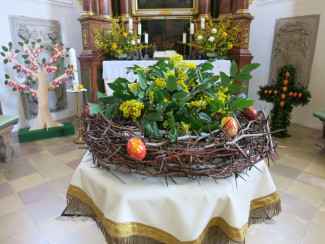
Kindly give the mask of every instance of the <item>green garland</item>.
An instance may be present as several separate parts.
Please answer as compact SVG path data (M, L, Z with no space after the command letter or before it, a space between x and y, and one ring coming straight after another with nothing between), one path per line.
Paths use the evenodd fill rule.
M290 136L286 128L290 125L291 119L291 113L294 106L298 106L300 105L305 106L310 101L311 95L307 88L296 84L296 67L292 65L287 64L279 69L277 79L277 83L271 85L261 86L259 92L258 90L259 99L274 104L274 105L271 111L271 130L274 131L283 130L272 134L276 137L286 137Z

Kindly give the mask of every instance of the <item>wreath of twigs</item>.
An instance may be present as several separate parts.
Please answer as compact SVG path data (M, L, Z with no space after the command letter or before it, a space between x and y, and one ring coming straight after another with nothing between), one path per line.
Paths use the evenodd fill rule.
M95 119L83 118L83 135L86 147L93 155L94 161L105 169L109 171L113 166L125 174L134 173L150 177L164 176L167 182L168 177L172 182L174 177L185 177L196 179L202 176L206 176L216 179L227 178L233 174L237 177L241 177L239 173L245 173L247 169L251 169L257 163L265 158L273 161L272 155L276 154L275 145L272 140L267 117L264 110L260 110L256 120L250 121L242 116L236 118L239 125L239 131L236 137L230 138L220 129L213 131L204 135L186 135L178 137L177 142L173 143L167 138L160 140L155 140L144 138L142 128L133 123L129 123L107 120L103 114L98 114ZM127 143L129 139L134 137L142 140L146 146L147 150L146 158L137 161L129 157L127 150Z

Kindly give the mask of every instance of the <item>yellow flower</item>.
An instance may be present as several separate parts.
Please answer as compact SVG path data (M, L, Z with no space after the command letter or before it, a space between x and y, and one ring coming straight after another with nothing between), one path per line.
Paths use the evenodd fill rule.
M78 85L78 90L82 90L83 89L83 85L81 84Z
M123 34L124 39L125 38L127 37L127 33L125 31Z
M128 87L132 90L136 92L140 92L140 83L131 83L127 85L129 86Z
M123 112L123 115L125 118L132 117L133 121L136 122L137 118L141 116L141 111L144 107L144 104L141 102L134 99L123 102L120 106L119 109L120 110Z
M161 78L157 78L155 79L156 87L159 88L165 88L166 87L166 83L165 79Z
M152 101L154 100L154 91L150 91L148 95L149 100Z
M233 48L233 44L229 43L228 46L229 49L232 49Z
M221 86L221 87L218 88L217 94L220 101L224 104L229 100L230 97L231 96L224 93L228 92L228 87L225 88Z
M183 123L185 122L181 122L181 126L180 127L181 131L186 132L184 133L188 133L190 129L191 125L189 124Z
M223 32L222 35L223 37L227 37L229 35L225 32Z
M166 128L167 128L167 127L169 124L169 120L165 120L163 123L163 127Z
M193 62L188 62L187 64L187 68L190 69L195 69L196 68L196 64Z
M113 48L111 49L115 49L113 50L117 49L117 44L115 43L113 43L111 47Z

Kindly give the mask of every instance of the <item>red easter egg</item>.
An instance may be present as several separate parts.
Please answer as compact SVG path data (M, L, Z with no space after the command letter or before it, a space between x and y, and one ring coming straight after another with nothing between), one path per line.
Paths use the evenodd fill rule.
M253 120L257 119L258 115L258 113L255 107L251 106L247 108L245 108L243 109L244 113L243 113L245 118L247 118L249 120Z
M230 137L233 137L237 135L238 131L238 124L236 120L232 117L224 117L221 122L221 125L223 129L224 133Z
M298 96L300 99L302 97L302 93L299 93Z
M89 105L86 105L85 109L84 109L86 117L92 119L96 117L92 115L90 115L89 107L91 106L91 104L87 104Z
M140 139L136 138L132 138L128 141L127 146L127 150L128 154L132 159L137 160L142 160L146 155L146 147L142 141Z
M290 75L291 74L287 71L285 74L285 76L287 79Z

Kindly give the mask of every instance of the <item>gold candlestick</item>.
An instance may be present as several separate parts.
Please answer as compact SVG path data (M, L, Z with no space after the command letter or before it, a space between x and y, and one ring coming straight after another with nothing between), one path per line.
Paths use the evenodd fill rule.
M82 129L81 112L79 97L79 93L81 92L75 92L76 100L77 111L78 117L79 121L78 119L78 124L79 136L75 139L73 141L74 143L79 144L84 144L84 142L82 133Z

